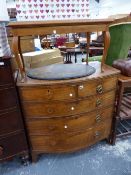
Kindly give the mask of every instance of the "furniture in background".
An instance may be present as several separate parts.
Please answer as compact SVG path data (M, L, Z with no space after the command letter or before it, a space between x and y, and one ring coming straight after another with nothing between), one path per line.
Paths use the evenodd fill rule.
M106 61L106 64L111 65L112 65L113 61L118 59L127 58L129 49L130 49L131 45L131 16L129 16L125 17L126 18L116 20L116 22L112 24L109 28L110 33L111 37L111 41L110 46L108 50Z
M27 36L25 37L21 37L21 49L22 53L31 52L35 51L34 39L35 38L31 36ZM8 40L10 47L11 49L12 47L12 41L13 37L8 35ZM8 32L8 27L7 30Z
M117 124L116 127L116 135L114 138L114 142L115 144L115 137L123 137L121 136L131 135L131 90L130 92L126 92L126 88L127 88L131 87L131 77L123 76L125 75L120 75L118 81L119 88L118 91L117 108L116 116L117 114L116 121L117 119L116 124Z
M72 42L66 42L63 44L64 45L58 48L62 51L60 52L65 52L65 59L64 63L72 63L72 58L71 60L73 54L75 57L75 64L77 61L77 53L80 53L80 48L78 48L78 44L77 46L74 41Z
M27 69L32 68L36 68L52 64L61 63L63 63L63 56L61 54L60 50L57 48L53 49L44 49L40 51L31 52L25 53L23 53L23 57L26 70Z
M2 57L4 58L0 58L0 99L1 97L0 104L0 161L7 160L14 157L14 156L18 155L22 157L23 161L27 159L28 159L28 149L26 137L23 122L21 110L19 104L19 102L15 85L12 71L11 66L10 58Z
M108 51L106 60L106 64L111 65L113 64L113 61L115 61L118 59L127 58L128 52L130 48L131 44L131 34L130 36L131 30L131 16L126 16L128 17L123 17L125 18L115 20L109 28L111 37L111 43ZM118 85L119 85L117 102L116 111L116 117L114 122L114 126L116 131L113 136L115 138L111 141L113 141L113 145L114 143L115 145L116 137L119 137L131 134L131 98L130 93L125 93L125 89L127 88L131 88L131 77L128 77L121 74L118 79Z

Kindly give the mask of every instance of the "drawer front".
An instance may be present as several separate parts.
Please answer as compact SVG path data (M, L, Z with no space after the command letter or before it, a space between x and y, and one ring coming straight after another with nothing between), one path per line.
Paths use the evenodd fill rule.
M61 132L59 135L49 136L32 136L30 137L33 151L39 151L51 153L52 152L65 152L78 150L82 148L84 148L93 144L103 139L108 138L109 134L110 134L111 124L111 120L107 120L104 124L99 127L96 127L90 130L85 130L85 131L81 133L77 133L66 135L61 135Z
M0 99L1 97L0 104L0 110L7 110L5 109L11 108L17 105L16 92L15 88L13 87L11 88L6 88L0 89Z
M112 105L110 104L114 104L115 98L115 91L111 91L109 92L104 94L100 96L94 96L87 99L81 100L74 102L70 102L66 103L62 102L52 103L40 103L36 102L32 103L31 102L23 103L23 109L24 113L27 118L40 117L50 117L61 116L65 116L74 115L87 112L92 111L95 109L102 107Z
M108 77L110 78L100 79L95 81L91 81L86 83L80 84L78 87L78 96L81 97L89 96L97 94L103 94L103 93L116 88L117 78L118 77Z
M73 132L77 132L86 129L101 125L104 121L108 119L112 119L113 109L113 105L112 107L104 108L104 109L93 112L88 113L83 115L78 115L70 117L62 117L54 118L46 119L48 118L40 119L31 119L27 121L27 127L30 135L37 135L41 134L46 135L52 135L60 133Z
M1 159L5 159L9 157L10 157L19 153L27 150L27 145L25 137L25 134L24 133L20 133L15 135L14 135L4 138L0 139L0 161Z
M0 86L2 86L8 84L13 84L13 80L12 73L10 66L10 61L9 60L5 61L6 60L0 60Z
M15 131L23 129L23 125L20 112L18 111L9 111L6 113L0 114L0 135L9 134L7 133L15 132Z
M23 99L25 101L37 101L35 100L39 101L52 100L61 100L72 99L76 98L75 91L75 87L73 86L64 86L60 87L48 88L42 87L33 87L23 88L19 89L20 95L22 100Z

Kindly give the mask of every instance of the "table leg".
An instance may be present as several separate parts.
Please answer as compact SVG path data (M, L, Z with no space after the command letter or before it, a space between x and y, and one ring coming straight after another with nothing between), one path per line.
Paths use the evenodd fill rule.
M105 71L103 69L104 62L105 63L108 50L110 43L110 34L108 29L107 31L105 31L103 32L104 40L104 49L102 58L101 67L101 72Z
M21 52L20 41L20 37L18 36L14 36L12 42L12 48L16 61L21 74L21 77L24 78L25 74L25 70L23 57Z
M75 51L75 63L77 63L77 53Z

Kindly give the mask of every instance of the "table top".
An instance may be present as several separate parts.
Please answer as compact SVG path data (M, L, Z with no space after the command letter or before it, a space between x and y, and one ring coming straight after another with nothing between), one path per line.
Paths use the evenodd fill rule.
M43 86L41 85L47 86L51 84L55 86L56 84L56 86L64 84L70 85L76 83L80 83L88 80L90 81L94 80L98 78L102 78L107 77L113 75L119 75L120 73L120 71L119 70L114 68L107 65L103 65L103 68L104 72L101 72L101 63L97 61L92 61L94 62L89 62L89 66L90 65L96 69L96 72L89 76L84 77L80 78L71 79L67 80L40 80L32 79L26 76L25 77L21 82L21 78L20 73L17 80L17 86L35 86L39 85ZM74 65L77 67L77 64ZM83 64L85 64L84 62Z
M32 21L16 22L10 22L8 25L8 27L19 28L30 28L38 26L46 26L44 27L49 26L47 27L56 26L67 26L65 25L71 26L69 25L73 26L71 25L75 26L80 25L94 25L94 24L96 25L109 24L114 21L112 18L109 18L105 19L89 19L85 20L87 19L81 20L83 19L79 20L58 20L42 21Z

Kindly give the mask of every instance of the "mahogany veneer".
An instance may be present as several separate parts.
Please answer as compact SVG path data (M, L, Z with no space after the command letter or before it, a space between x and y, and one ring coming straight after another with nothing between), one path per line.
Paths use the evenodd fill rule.
M119 71L115 69L108 66L104 65L104 72L101 73L100 64L96 66L96 72L92 75L85 77L76 79L48 81L49 80L34 80L27 77L21 81L21 78L18 78L17 84L19 91L23 111L30 141L31 152L33 161L35 161L38 154L43 153L53 153L70 152L78 150L89 146L103 139L107 139L112 140L111 135L113 130L112 125L114 110L117 81Z
M24 129L22 117L21 112L19 106L16 89L11 68L10 58L0 58L0 161L6 160L11 158L15 156L15 155L19 155L23 157L23 159L27 159L28 157L28 148Z

